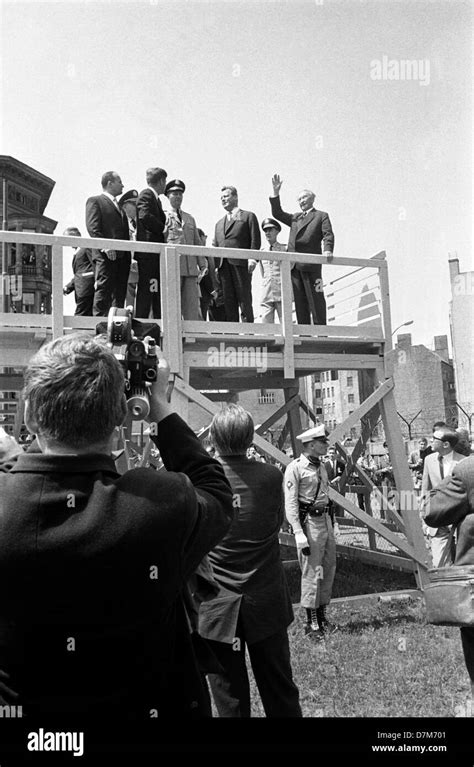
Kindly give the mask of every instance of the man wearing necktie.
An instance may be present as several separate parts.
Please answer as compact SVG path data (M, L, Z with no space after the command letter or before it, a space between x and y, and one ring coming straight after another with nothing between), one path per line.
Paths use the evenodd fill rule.
M86 203L86 224L89 235L94 238L126 240L130 240L128 221L125 213L121 210L117 200L123 190L123 184L119 175L113 171L109 171L102 176L101 183L103 191L101 195L90 197ZM130 252L107 248L93 250L93 258L96 270L95 277L95 290L93 308L93 316L106 316L111 306L124 308L131 259Z
M257 218L253 212L240 209L238 202L238 194L236 188L232 186L226 186L221 188L221 203L227 214L216 223L213 246L226 248L260 250L261 237ZM254 323L251 286L251 276L256 264L254 259L246 260L231 258L220 258L217 268L219 279L222 286L226 316L226 321L239 322L239 308L242 322Z
M186 188L184 182L179 179L174 179L166 185L165 191L170 207L166 215L165 237L168 244L184 244L201 246L202 242L193 216L182 210L183 195ZM184 320L196 320L201 319L199 300L198 277L206 275L208 267L206 257L186 255L180 257L181 314Z
M315 194L309 190L303 190L298 197L300 212L291 214L282 210L279 193L282 183L279 175L275 174L272 179L273 194L270 198L272 214L275 218L290 227L290 231L287 250L291 253L321 254L321 242L323 242L323 254L328 261L332 259L334 247L334 235L328 213L314 209ZM291 272L296 314L298 324L310 324L312 319L314 324L326 325L326 304L323 291L321 264L300 264L296 263Z
M330 504L328 494L329 479L325 465L321 460L326 455L328 444L327 433L323 424L307 430L296 437L303 443L302 454L287 466L284 479L285 509L286 517L293 529L301 571L301 606L306 609L306 624L305 633L312 640L319 642L323 640L325 635L333 633L338 627L328 621L325 611L331 597L336 568L336 546L330 512Z
M123 194L119 202L119 207L126 213L129 229L129 236L131 241L136 241L137 237L137 206L138 190L132 189ZM136 260L132 259L130 268L129 277L127 283L127 289L125 305L133 307L135 312L135 302L138 279L138 265Z
M458 441L458 433L446 426L434 430L432 438L432 448L433 452L425 457L422 482L421 501L423 507L429 511L429 493L435 488L446 478L450 476L455 465L465 457L453 449ZM453 563L453 552L449 542L450 526L442 526L437 528L429 527L424 523L424 532L430 538L433 567L439 567L441 562L448 566Z

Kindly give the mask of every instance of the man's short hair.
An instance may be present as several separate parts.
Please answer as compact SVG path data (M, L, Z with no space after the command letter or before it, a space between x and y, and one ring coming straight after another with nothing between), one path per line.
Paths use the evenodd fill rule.
M72 226L66 228L63 233L64 236L81 236L81 232L80 231L77 227Z
M228 191L230 191L233 196L238 197L238 193L236 187L228 185L221 187L221 192Z
M104 173L101 179L101 184L103 189L105 189L109 183L109 182L113 182L117 174L115 171L109 171L105 173Z
M162 168L158 167L155 167L147 169L146 174L146 180L147 184L155 184L161 180L165 180L167 176L167 172Z
M28 402L30 412L37 425L38 434L46 439L79 448L106 440L111 436L115 427L121 423L125 415L124 394L125 378L123 368L106 344L106 336L92 337L84 331L59 338L43 346L30 361L25 373L23 396Z
M438 421L433 424L433 431L437 430L438 429L447 427L447 425L445 421Z
M300 191L298 195L298 199L302 194L309 194L313 199L314 200L316 196L314 192L312 190L305 188Z
M439 435L435 437L443 442L448 442L452 448L458 443L459 439L459 435L452 429L448 427L441 427L434 430L434 434Z
M252 444L254 435L254 423L250 413L240 406L235 404L230 404L214 416L210 426L210 435L212 442L217 449L220 455L243 455Z

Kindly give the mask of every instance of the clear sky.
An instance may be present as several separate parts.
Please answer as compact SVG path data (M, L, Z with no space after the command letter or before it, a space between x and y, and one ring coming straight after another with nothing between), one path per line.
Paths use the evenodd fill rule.
M433 334L449 334L448 313L449 292L448 252L457 251L462 271L472 268L472 3L459 0L283 0L194 2L179 0L22 2L1 0L2 31L1 152L31 165L57 181L46 214L58 221L57 234L73 223L85 234L84 211L86 197L100 192L100 177L105 170L118 170L127 189L145 187L145 169L156 164L187 183L183 206L211 238L215 222L223 215L218 192L225 182L238 186L240 206L254 211L260 220L270 213L268 198L274 171L283 176L282 199L284 209L296 211L296 194L305 186L316 191L316 207L329 212L336 237L335 255L368 257L385 248L389 264L393 327L411 319L413 340L431 347ZM403 78L405 61L417 62L410 80Z

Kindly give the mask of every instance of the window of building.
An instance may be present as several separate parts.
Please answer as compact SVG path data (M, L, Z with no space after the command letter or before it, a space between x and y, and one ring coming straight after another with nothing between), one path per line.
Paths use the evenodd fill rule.
M317 388L314 392L314 395L316 399L320 399L321 397L321 389Z
M338 372L337 370L333 370L332 372L331 370L331 380L338 380Z
M336 396L334 394L334 387L331 387L331 395L332 397Z
M356 439L357 437L357 433L355 428L353 426L350 431L351 439Z
M332 403L332 412L334 415L335 411L335 403Z
M353 376L347 376L347 385L348 387L352 387L353 385Z
M316 407L315 410L316 415L322 415L323 413L323 408L321 407Z
M258 404L274 404L274 396L275 398L274 392L267 392L266 390L262 389L258 397Z
M354 395L355 394L348 394L348 403L354 404L353 403L355 402Z

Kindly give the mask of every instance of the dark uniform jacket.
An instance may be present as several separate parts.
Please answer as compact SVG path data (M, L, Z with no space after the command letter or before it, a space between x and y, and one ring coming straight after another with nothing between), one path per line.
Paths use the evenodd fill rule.
M288 252L315 254L321 254L321 241L324 241L324 251L334 252L334 236L328 213L313 209L305 215L301 212L293 214L288 213L282 210L279 196L276 197L270 197L271 208L273 217L290 227L290 231L287 249ZM321 264L295 264L295 268L301 271L308 271L320 276L321 272Z
M114 204L104 193L100 195L91 197L86 201L86 226L90 237L109 239L130 240L128 221L125 211L118 210ZM93 259L96 260L101 256L102 250L93 249ZM122 251L116 250L117 256L119 258L129 255L128 251Z
M428 526L436 528L456 524L456 548L454 565L474 565L474 457L467 457L456 464L453 468L452 473L438 484L423 501L424 520Z
M292 605L281 560L278 535L283 519L282 473L274 466L250 460L243 456L226 456L221 459L226 476L232 487L234 495L234 520L228 532L208 556L215 578L221 588L217 598L201 603L199 618L199 633L205 638L230 644L236 636L237 621L240 616L245 640L249 645L266 638L288 626L293 619Z
M39 453L22 453L9 473L0 473L0 705L24 705L26 712L84 714L99 716L118 715L149 719L154 708L163 716L193 717L199 712L199 677L192 652L189 627L180 594L186 582L206 554L226 533L232 517L232 495L220 463L210 458L195 435L178 415L170 415L159 424L158 446L167 472L139 468L119 476L110 455L46 455Z

